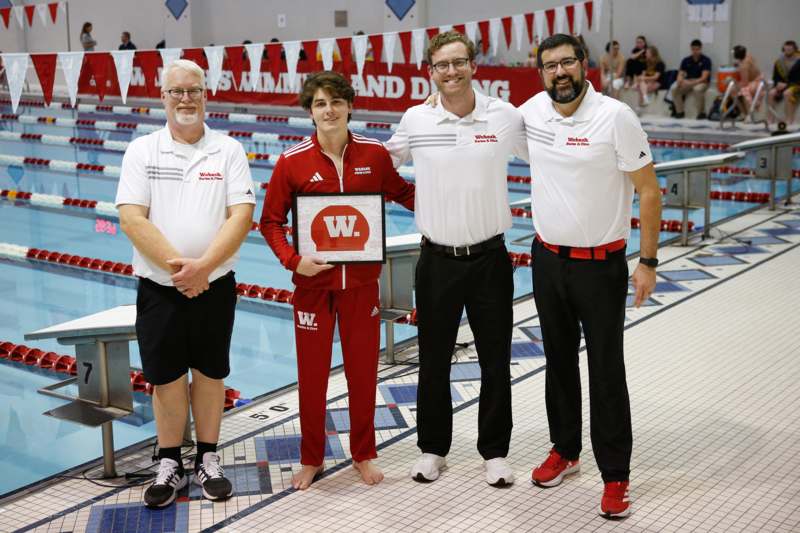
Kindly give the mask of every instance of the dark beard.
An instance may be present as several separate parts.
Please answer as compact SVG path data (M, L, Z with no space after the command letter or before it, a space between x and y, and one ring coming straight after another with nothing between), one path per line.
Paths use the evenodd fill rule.
M582 92L584 84L584 79L582 75L580 80L576 80L572 79L568 76L562 76L562 77L554 79L552 85L547 91L553 101L560 104L565 104L574 101ZM571 80L571 85L568 90L563 90L559 93L556 83L565 78Z

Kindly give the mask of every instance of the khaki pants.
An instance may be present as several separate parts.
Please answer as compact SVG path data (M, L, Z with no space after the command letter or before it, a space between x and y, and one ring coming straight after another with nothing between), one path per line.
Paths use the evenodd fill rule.
M671 88L676 113L684 113L684 101L687 94L693 94L697 101L698 113L705 113L705 95L708 88L708 83L702 83L691 86L686 86L680 89L676 81Z

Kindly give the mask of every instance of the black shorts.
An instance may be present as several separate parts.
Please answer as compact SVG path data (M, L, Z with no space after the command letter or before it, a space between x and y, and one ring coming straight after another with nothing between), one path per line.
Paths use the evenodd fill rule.
M138 287L136 329L144 376L153 385L164 385L179 378L192 368L213 379L224 379L229 373L229 352L234 320L236 301L235 280L233 271L211 282L210 288L195 298L187 298L172 286L164 286L145 278L140 278Z

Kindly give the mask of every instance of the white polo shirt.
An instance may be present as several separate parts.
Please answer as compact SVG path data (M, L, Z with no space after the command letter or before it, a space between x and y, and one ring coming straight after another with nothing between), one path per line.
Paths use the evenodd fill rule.
M629 238L634 186L625 172L636 171L653 161L646 135L634 112L627 104L597 93L590 84L579 107L571 117L564 117L556 111L546 90L538 93L519 108L524 118L528 145L531 157L533 223L541 239L551 244L581 247L590 247Z
M238 141L205 127L204 138L192 148L181 146L177 149L167 126L161 129L132 141L124 154L115 205L132 204L149 207L148 218L183 257L200 258L208 248L227 219L227 207L244 203L255 204L255 191L246 154L243 147ZM170 274L157 266L134 247L133 256L134 274L171 287ZM212 281L232 270L237 258L235 254L212 272L208 281ZM185 155L193 152L190 160Z
M521 113L512 105L474 90L476 108L469 114L462 118L444 109L440 102L436 108L423 104L409 108L403 116L396 132L386 145L396 167L410 160L414 161L416 190L415 203L415 221L420 232L434 243L453 246L471 245L484 241L507 230L511 225L507 186L507 167L509 155L513 154L523 159L528 160Z

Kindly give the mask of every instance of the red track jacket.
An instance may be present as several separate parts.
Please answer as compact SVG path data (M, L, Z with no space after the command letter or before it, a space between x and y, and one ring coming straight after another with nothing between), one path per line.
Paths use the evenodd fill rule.
M394 168L389 154L379 141L351 133L343 155L343 173L340 177L332 160L322 152L315 133L311 138L285 151L279 158L272 173L260 221L260 230L268 244L283 266L294 272L293 281L296 286L314 289L345 289L376 281L380 274L381 264L358 264L340 265L311 277L295 273L300 257L289 243L283 228L287 221L287 213L291 210L294 193L354 193L358 192L373 193L382 192L387 200L393 200L413 211L415 188L401 177Z

